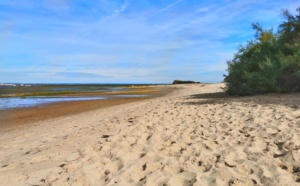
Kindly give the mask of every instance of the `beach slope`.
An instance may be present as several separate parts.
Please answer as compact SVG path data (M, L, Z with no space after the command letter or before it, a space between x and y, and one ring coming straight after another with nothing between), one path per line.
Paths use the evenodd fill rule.
M178 89L167 96L131 103L116 106L49 120L19 130L1 131L0 138L0 185L152 185L300 185L300 94L274 94L246 97L228 97L223 91L224 84L193 84L191 85L173 85Z

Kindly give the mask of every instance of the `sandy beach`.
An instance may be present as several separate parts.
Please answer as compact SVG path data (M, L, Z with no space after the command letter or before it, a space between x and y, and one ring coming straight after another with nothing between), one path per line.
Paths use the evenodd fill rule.
M228 97L223 91L224 84L195 84L191 85L174 85L165 86L176 88L173 92L164 96L134 102L130 102L59 117L42 120L16 130L0 130L0 185L117 185L121 186L130 185L167 185L171 186L208 185L300 185L300 93L288 94L270 94L246 97Z

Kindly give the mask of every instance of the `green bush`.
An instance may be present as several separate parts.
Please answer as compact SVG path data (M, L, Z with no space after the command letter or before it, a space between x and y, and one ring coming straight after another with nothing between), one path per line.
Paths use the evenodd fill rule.
M241 46L232 60L227 62L228 66L228 75L225 75L224 81L228 87L226 89L229 94L236 95L249 95L273 92L289 92L300 91L300 7L297 11L299 15L293 16L288 11L284 11L284 14L286 21L280 25L277 33L275 33L271 30L263 30L259 24L253 24L253 27L256 31L256 39L248 42L247 46Z

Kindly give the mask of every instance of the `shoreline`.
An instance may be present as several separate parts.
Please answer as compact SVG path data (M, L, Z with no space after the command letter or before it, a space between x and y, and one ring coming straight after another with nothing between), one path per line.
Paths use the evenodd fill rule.
M133 87L130 91L108 92L93 93L89 92L83 93L84 92L74 93L67 96L84 96L88 97L99 96L106 96L108 99L96 100L72 101L55 102L43 104L30 107L16 108L12 109L0 110L0 130L9 130L18 129L21 127L27 127L32 124L39 123L44 121L66 116L75 115L81 113L104 108L125 104L133 102L141 101L158 97L163 96L173 91L169 86L162 87L150 86L142 86L138 87ZM146 95L148 96L144 97L136 97L132 98L128 97L123 98L113 97L120 95L137 95L135 94Z
M120 105L137 101L141 101L147 98L126 98L124 99L118 99L100 100L78 101L63 102L46 104L27 108L21 108L17 109L5 110L0 111L0 118L1 116L0 122L1 124L0 129L6 129L8 130L17 129L20 127L27 127L33 124L61 117L73 115L99 109L107 108L108 107Z
M0 140L0 185L120 185L144 185L148 186L157 185L254 185L299 185L300 179L300 107L300 93L251 96L247 97L229 97L224 95L222 88L225 84L210 84L208 85L175 85L176 90L166 96L109 107L44 121L20 130L1 131Z

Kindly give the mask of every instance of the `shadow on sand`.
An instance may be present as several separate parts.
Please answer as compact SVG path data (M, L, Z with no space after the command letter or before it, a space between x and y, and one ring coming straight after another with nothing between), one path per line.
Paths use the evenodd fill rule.
M286 94L272 93L259 95L251 96L231 96L224 92L218 92L214 93L211 93L195 94L187 97L185 98L191 101L185 102L185 104L193 105L214 104L223 104L237 102L252 104L263 105L270 105L270 104L286 106L295 109L299 109L300 107L300 93L292 93Z

